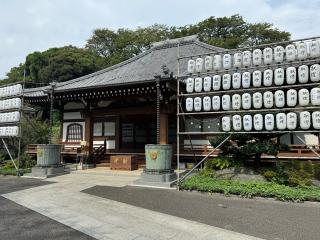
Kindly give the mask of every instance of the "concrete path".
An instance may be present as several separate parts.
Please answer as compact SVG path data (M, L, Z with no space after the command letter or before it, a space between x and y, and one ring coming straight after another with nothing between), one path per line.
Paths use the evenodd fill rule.
M97 239L133 239L137 240L148 239L199 239L222 240L253 240L258 238L253 237L211 226L161 213L107 199L105 199L80 192L85 189L98 185L120 187L128 185L138 178L135 174L124 174L122 173L118 175L112 174L71 174L48 179L56 183L11 193L3 194L4 197L66 225L84 233Z

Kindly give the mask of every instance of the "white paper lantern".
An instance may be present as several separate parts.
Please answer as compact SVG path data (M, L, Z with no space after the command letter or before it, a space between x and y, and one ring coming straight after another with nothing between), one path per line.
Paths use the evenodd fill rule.
M204 67L206 71L209 71L213 69L213 57L211 56L206 56L205 59Z
M193 111L193 99L191 98L186 98L186 111L190 112Z
M221 103L220 100L220 96L213 96L212 99L212 109L216 111L220 110Z
M223 57L223 68L226 69L231 69L232 67L232 56L229 54L224 54Z
M223 95L222 98L222 109L225 110L230 110L231 108L231 99L230 95Z
M319 64L315 64L311 66L310 69L310 79L312 82L316 82L320 81L320 66Z
M272 48L268 47L266 48L264 48L263 52L264 60L264 64L271 64L273 59L273 55Z
M262 51L259 49L255 49L252 54L253 56L253 65L257 66L262 65Z
M299 105L301 106L305 106L309 105L310 101L310 97L308 89L301 89L298 91Z
M11 136L11 127L5 127L5 136L7 137Z
M245 131L251 131L252 129L252 124L253 126L252 120L252 116L250 115L244 115L243 118L243 127Z
M14 98L13 101L14 99L13 108L16 109L20 109L21 107L21 99L19 98ZM1 102L0 104L1 106Z
M5 127L0 127L0 136L3 137L5 133L4 128Z
M196 79L195 77L195 92L201 92L202 90L202 78L201 77L197 77Z
M19 134L19 128L16 126L11 127L12 129L11 133L12 131L12 135L10 136L17 137Z
M296 68L294 67L288 67L286 70L286 80L287 84L295 84L296 82Z
M208 76L204 78L203 83L203 90L205 91L209 91L211 90L211 86L212 82L211 77Z
M8 96L13 96L15 92L15 87L13 86L9 86L8 89Z
M0 110L3 110L4 108L4 102L0 100Z
M292 44L288 44L290 45L287 45L285 49L286 55L286 60L289 61L294 61L296 58L296 49L294 45Z
M3 97L7 97L9 93L8 91L8 87L4 87L3 90Z
M3 96L3 88L0 88L0 98L4 97Z
M187 68L188 72L189 73L194 73L195 71L195 60L191 59L188 61L188 70Z
M282 85L283 85L284 81L284 69L282 68L277 68L276 70L275 68L274 75L274 79L275 85L279 86Z
M249 88L251 84L251 76L250 72L243 72L242 75L242 87L245 88Z
M277 113L276 116L276 125L278 130L285 130L287 125L286 122L286 114L284 113Z
M213 65L213 69L216 70L221 70L222 68L222 59L221 55L214 55Z
M206 111L210 111L211 109L211 98L209 96L205 96L203 99L203 110Z
M195 97L194 100L194 110L197 111L201 111L202 105L202 99L199 97Z
M239 110L241 107L241 96L239 94L236 94L232 95L232 109L235 110Z
M10 101L8 99L3 101L4 103L4 109L9 109L10 107Z
M272 85L273 75L273 70L269 69L268 69L264 71L263 76L263 85L266 86L270 86Z
M311 116L310 112L306 111L302 111L304 112L300 112L299 116L300 128L304 130L306 130L310 128L311 124Z
M0 121L1 123L5 122L5 118L4 120L5 114L4 113L0 113Z
M320 128L320 111L316 111L312 113L312 122L313 128L319 130Z
M253 86L256 87L260 87L262 83L262 75L261 71L257 70L253 72L252 75Z
M269 91L265 92L264 91L263 97L264 107L267 108L272 108L273 106L273 93Z
M264 120L265 128L267 131L271 131L274 130L274 115L272 114L266 114L265 117L265 122Z
M244 67L248 67L251 66L251 62L252 56L250 51L245 51L244 50L243 55L242 63Z
M217 91L220 90L221 86L221 76L219 75L214 75L213 78L212 86L213 90Z
M236 131L240 131L242 129L242 125L241 116L239 115L233 115L232 120L233 130Z
M283 62L284 57L284 53L285 49L281 46L276 46L274 49L274 59L276 63L280 63Z
M16 111L14 113L13 111L12 117L12 121L15 122L19 122L20 120L20 112Z
M225 116L223 117L222 118L222 130L227 132L231 130L231 120L230 116Z
M233 74L232 77L232 87L235 89L239 89L241 86L241 74L237 72Z
M307 83L309 79L308 80L309 76L309 70L307 65L302 65L298 67L298 79L299 83Z
M194 79L192 78L187 78L186 83L186 90L188 93L192 93L194 89Z
M17 84L16 87L16 95L21 95L23 91L22 85L21 84Z
M302 43L298 43L297 46L297 55L299 60L303 60L307 58L307 44L304 42L300 42Z
M287 97L286 102L287 100L287 106L292 107L293 107L297 105L297 91L295 89L291 89L287 91Z
M260 114L256 114L253 116L254 128L257 131L261 131L263 128L263 116Z
M231 75L229 74L224 74L222 80L222 88L225 90L229 90L231 87Z
M253 94L253 106L255 109L259 109L262 108L263 98L261 93L259 92L257 92Z
M311 104L316 106L320 105L320 88L312 88L310 92L311 98Z
M251 107L251 95L249 93L246 93L242 94L241 101L242 99L242 108L246 110L250 109Z
M295 130L297 126L297 114L293 112L289 112L288 114L287 112L287 116L286 120L287 124L287 129L290 130Z
M312 58L316 58L320 56L320 48L319 41L315 40L313 40L309 43L310 57Z
M233 66L236 68L241 68L242 66L242 53L239 52L234 54L233 62Z
M284 91L280 90L277 90L274 94L275 102L275 106L279 108L280 108L284 107L285 103L285 95Z
M203 70L203 59L201 58L197 58L196 61L196 72L202 72Z

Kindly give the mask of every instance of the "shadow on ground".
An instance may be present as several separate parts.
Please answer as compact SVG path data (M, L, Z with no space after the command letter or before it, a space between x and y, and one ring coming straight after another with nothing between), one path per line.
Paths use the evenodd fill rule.
M204 194L193 192L180 192L173 190L156 189L133 187L132 186L122 187L96 186L82 191L82 192L139 207L183 218L234 231L266 239L277 239L300 240L304 239L315 240L319 240L320 204L316 203L287 203L270 200L257 200L226 197L214 194L215 195Z

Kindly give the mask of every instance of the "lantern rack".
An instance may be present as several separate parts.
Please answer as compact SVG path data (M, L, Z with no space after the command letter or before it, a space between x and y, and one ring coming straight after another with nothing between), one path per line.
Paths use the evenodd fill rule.
M13 136L8 135L0 136L1 141L9 156L16 170L17 174L17 176L21 176L20 168L21 150L22 130L21 121L23 116L24 110L24 100L25 78L25 70L23 74L23 81L21 81L1 86L1 88L6 87L8 87L16 85L21 84L22 88L21 90L21 94L17 94L8 96L2 96L0 97L0 101L4 100L15 99L13 98L18 98L22 101L21 102L20 108L12 108L4 109L0 110L0 113L19 112L19 120L14 122L2 122L0 123L0 127L17 127L18 129L18 134L16 135L11 135ZM12 150L12 148L10 152L10 149L6 142L7 139L11 139L17 141L18 145L18 152L16 157L17 161L17 163L16 163L14 158L12 154L11 155Z
M186 123L186 116L192 117L197 116L204 118L210 116L215 119L220 119L223 115L235 113L240 114L256 112L277 112L292 111L315 110L320 110L320 106L308 106L304 107L298 106L293 107L262 109L209 111L191 112L184 112L182 103L186 97L199 96L207 96L237 93L262 92L273 90L286 89L294 89L319 87L320 82L312 82L302 83L283 85L278 85L255 87L225 90L211 91L207 91L188 93L184 92L185 86L185 82L188 77L204 77L210 75L217 75L247 72L251 73L256 70L265 70L269 69L274 70L278 68L293 67L297 67L303 65L310 65L320 63L320 56L313 58L308 57L302 60L288 61L287 62L285 52L283 62L270 64L262 64L258 66L253 65L251 55L251 66L247 67L242 67L236 68L232 66L231 69L213 70L191 73L186 74L186 67L187 63L186 59L194 59L198 57L202 57L220 54L232 54L247 50L261 49L266 47L285 46L285 45L314 40L320 41L320 36L300 39L246 47L235 49L211 51L201 54L180 56L180 45L177 46L177 74L176 78L177 82L177 169L180 173L180 148L182 137L188 136L190 140L192 155L196 156L195 150L192 144L191 135L206 136L217 136L226 135L226 137L211 151L205 156L187 173L182 178L178 173L177 186L178 191L181 182L198 167L234 134L280 134L291 133L297 136L297 138L320 158L320 155L301 138L297 133L312 133L317 134L320 130L303 130L299 129L295 130L275 130L269 131L265 130L259 131L185 131L180 129L182 122ZM201 121L199 118L194 120ZM184 67L180 66L185 63Z

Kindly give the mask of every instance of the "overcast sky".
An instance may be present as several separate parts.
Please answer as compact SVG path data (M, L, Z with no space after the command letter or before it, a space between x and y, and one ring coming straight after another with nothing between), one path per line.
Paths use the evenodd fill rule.
M320 0L219 0L134 0L0 0L0 79L4 77L11 67L16 66L25 60L26 55L34 51L42 51L52 47L58 47L68 45L83 47L86 41L91 35L93 30L97 28L110 28L115 30L119 28L135 28L139 26L147 26L156 23L179 26L198 22L210 16L229 16L235 14L240 14L249 22L268 22L272 23L281 30L289 31L293 38L320 36Z

